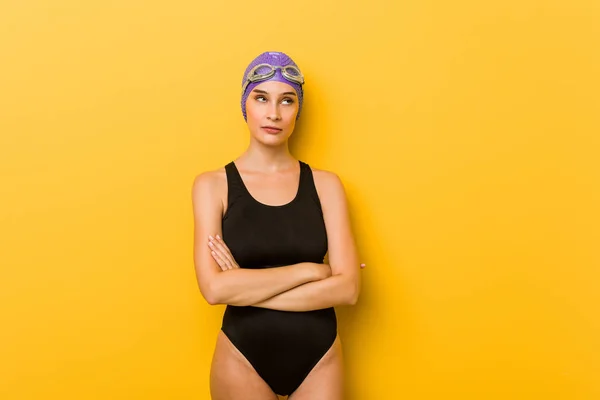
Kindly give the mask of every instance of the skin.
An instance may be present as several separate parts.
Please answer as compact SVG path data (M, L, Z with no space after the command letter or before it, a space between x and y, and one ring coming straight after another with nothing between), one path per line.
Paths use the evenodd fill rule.
M313 169L313 176L322 207L329 245L327 264L304 263L261 270L250 270L239 267L221 236L221 219L227 208L227 182L224 168L199 174L194 181L192 192L195 219L194 254L196 272L201 293L210 304L250 305L281 310L300 311L355 304L360 290L360 269L366 266L359 263L349 219L345 192L340 179L332 172ZM247 150L234 161L251 196L266 205L283 205L294 199L298 186L299 163L289 152L288 141L294 130L298 106L296 93L292 86L282 82L266 81L255 87L246 102L247 124L251 137ZM231 343L223 333L219 330L211 367L210 382L212 400L275 400L279 398L260 377L245 358ZM289 400L343 400L343 357L341 340L338 335L334 344L295 392L289 396ZM277 134L269 134L262 127L272 125L281 129Z

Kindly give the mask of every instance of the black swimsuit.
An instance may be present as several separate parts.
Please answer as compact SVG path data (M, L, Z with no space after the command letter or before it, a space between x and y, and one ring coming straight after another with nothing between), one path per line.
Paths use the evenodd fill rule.
M223 239L240 267L253 269L275 267L305 262L323 263L328 247L327 236L320 203L315 186L310 166L300 161L300 181L296 196L290 203L279 206L271 206L259 202L250 195L234 163L225 165L228 185L228 207L222 222ZM233 344L246 358L257 372L276 394L288 395L298 388L308 374L333 344L337 335L337 322L334 307L306 312L291 312L249 306L245 307L228 305L225 311L221 329Z

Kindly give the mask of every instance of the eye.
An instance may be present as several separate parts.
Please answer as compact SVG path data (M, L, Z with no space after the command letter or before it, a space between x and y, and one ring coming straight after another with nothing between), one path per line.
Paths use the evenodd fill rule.
M295 101L291 98L285 98L282 100L283 104L293 104L294 102Z
M259 95L255 97L256 100L260 102L264 102L266 101L266 97L262 95Z

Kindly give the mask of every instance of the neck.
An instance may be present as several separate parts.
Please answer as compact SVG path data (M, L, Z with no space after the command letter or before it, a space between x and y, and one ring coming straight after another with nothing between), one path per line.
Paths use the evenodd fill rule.
M287 141L280 146L265 146L255 142L256 141L251 141L247 149L238 159L241 164L248 169L266 172L275 172L288 169L292 167L297 162L290 152Z

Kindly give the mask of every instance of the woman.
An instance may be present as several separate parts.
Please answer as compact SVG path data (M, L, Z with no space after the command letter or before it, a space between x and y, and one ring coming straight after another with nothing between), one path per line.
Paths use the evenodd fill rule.
M290 155L288 142L302 107L304 78L297 66L285 53L267 51L254 59L246 69L242 85L241 108L251 134L250 144L246 151L223 168L202 173L195 178L192 193L195 223L194 244L194 261L200 291L209 304L227 304L211 365L210 385L212 400L276 400L278 395L294 400L334 400L343 398L343 362L334 306L356 304L360 289L360 266L350 225L343 185L334 173L315 169Z

